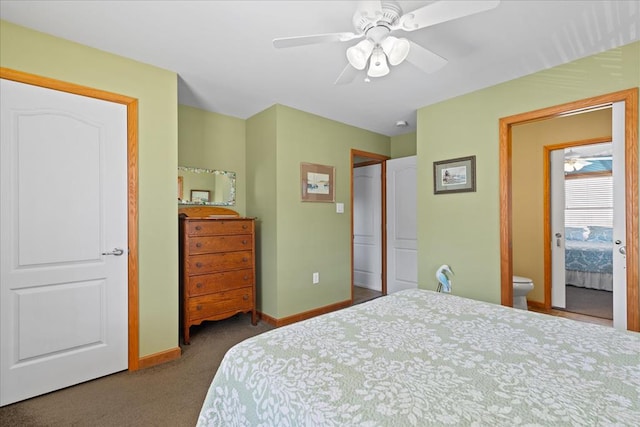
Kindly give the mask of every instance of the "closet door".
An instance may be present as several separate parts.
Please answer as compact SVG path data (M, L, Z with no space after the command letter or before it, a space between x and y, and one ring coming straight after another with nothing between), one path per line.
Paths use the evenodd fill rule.
M407 289L418 288L417 221L417 177L416 156L387 160L387 185L387 286L388 294Z
M127 297L127 140L126 105L119 104L1 79L0 210L0 294L1 328L0 405L4 405L118 371L127 369L128 338Z

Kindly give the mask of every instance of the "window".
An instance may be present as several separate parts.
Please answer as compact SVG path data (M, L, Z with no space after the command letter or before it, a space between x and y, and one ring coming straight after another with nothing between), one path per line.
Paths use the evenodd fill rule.
M565 180L565 226L572 227L582 227L590 225L612 227L613 225L613 177L610 175L600 176L593 177L583 177Z

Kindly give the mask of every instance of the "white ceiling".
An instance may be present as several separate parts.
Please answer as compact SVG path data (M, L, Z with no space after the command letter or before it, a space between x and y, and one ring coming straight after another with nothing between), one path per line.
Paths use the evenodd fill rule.
M357 1L21 1L1 0L0 17L4 20L176 72L179 76L179 103L245 119L277 103L386 135L393 136L415 130L416 112L418 108L596 53L640 40L640 0L599 1L503 0L496 9L404 34L408 38L448 59L448 65L433 74L425 74L405 61L384 77L364 83L364 74L348 85L333 85L347 63L345 50L359 40L275 50L271 41L278 37L353 31L352 16L357 7ZM426 1L399 1L405 13L430 3ZM394 125L399 120L409 121L409 127L399 128Z

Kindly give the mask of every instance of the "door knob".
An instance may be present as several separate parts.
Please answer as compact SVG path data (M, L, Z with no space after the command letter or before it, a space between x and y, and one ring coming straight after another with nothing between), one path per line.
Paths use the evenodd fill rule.
M119 248L114 248L114 250L110 252L103 252L102 255L110 255L119 256L123 255L124 251L123 249Z
M621 254L626 255L626 246L621 246L619 249L619 251Z

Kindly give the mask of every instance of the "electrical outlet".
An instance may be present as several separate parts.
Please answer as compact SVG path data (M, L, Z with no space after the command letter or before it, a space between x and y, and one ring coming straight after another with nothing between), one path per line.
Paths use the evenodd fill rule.
M319 282L319 272L314 272L312 276L312 280L313 284L318 284Z

